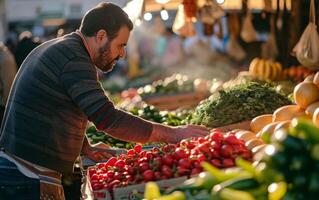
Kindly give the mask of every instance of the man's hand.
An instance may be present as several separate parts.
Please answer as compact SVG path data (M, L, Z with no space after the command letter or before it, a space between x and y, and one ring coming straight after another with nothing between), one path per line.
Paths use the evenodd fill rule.
M176 143L182 140L183 139L193 137L203 137L209 134L209 130L206 127L197 125L189 125L174 127L165 126L160 124L155 124L154 122L152 134L150 138L150 142L161 142Z
M103 143L98 143L91 146L88 144L89 145L84 145L82 149L82 153L88 157L90 159L96 162L101 162L106 161L110 158L114 156L105 152L101 152L92 150L91 147L108 148L109 148L109 146Z

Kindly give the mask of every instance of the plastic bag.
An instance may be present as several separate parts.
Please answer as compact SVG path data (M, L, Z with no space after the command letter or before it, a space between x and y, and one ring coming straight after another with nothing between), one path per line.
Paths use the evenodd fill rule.
M213 1L209 1L211 2L207 2L203 7L199 9L199 17L200 21L201 21L206 24L212 24L216 21L215 20L220 18L225 15L225 13L223 9L217 4Z
M315 20L315 9L314 2L315 1L311 0L310 9L310 22L303 33L299 41L293 50L299 62L304 66L309 68L313 70L318 69L319 69L319 37Z
M226 48L227 48L228 55L232 58L237 61L241 61L242 60L246 57L246 53L242 47L240 45L237 40L235 35L232 35L231 34L229 43L228 43Z
M245 18L243 22L242 30L241 31L241 37L246 43L252 42L257 40L257 34L255 28L253 27L251 14L249 13L248 13Z
M178 8L178 10L174 21L173 26L172 28L175 33L181 36L186 37L194 36L196 33L196 31L193 22L189 19L186 20L186 17L185 17L183 5L179 5Z

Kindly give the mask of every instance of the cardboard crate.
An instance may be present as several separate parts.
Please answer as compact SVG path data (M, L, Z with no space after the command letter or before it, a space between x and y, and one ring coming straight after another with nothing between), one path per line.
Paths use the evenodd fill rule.
M108 190L104 189L93 191L90 183L88 171L90 170L87 170L86 179L86 196L90 196L94 198L94 200L132 200L137 199L137 195L141 197L144 193L145 189L145 183L138 184L134 185L130 185L126 187L118 188L114 189L113 194L113 199L111 194ZM162 190L182 183L188 178L185 176L181 177L175 178L165 180L157 181L156 182Z
M193 108L197 106L199 102L208 97L210 95L207 93L198 92L195 92L191 93L176 94L166 95L156 95L142 98L146 103L154 106L160 110L175 110L179 108L185 108L183 109Z

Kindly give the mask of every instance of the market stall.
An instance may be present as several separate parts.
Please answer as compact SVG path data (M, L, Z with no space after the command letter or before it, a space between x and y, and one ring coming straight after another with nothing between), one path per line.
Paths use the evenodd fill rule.
M280 53L276 45L275 32L274 18L270 17L268 38L261 49L258 57L252 57L229 81L212 77L211 79L195 78L181 74L177 74L152 81L139 87L127 89L122 92L117 106L135 115L147 120L172 126L191 124L206 126L210 131L209 136L185 139L175 144L157 143L140 144L122 141L96 129L94 125L88 127L86 135L91 144L104 143L104 151L113 152L113 157L104 162L86 164L83 168L83 198L103 200L110 199L182 200L187 199L219 199L230 200L243 199L247 200L260 199L278 200L283 199L315 199L319 193L318 155L319 133L318 125L319 109L319 86L318 57L313 52L318 52L318 44L301 50L305 39L304 35L294 50L299 64L288 66L276 59ZM194 18L202 23L213 22L225 14L226 9L239 9L234 1L225 1L225 4L196 3L191 1L169 1L165 3L157 1L144 1L144 12L162 9L177 9L177 15L172 29L182 37L194 36ZM232 15L228 16L229 39L228 56L239 63L247 57L238 40L250 43L257 40L257 33L253 26L249 10L242 23L238 23L238 19ZM249 6L251 10L261 8L272 15L272 6L280 8L279 1L266 1L262 8L256 1ZM220 16L196 15L197 11L205 6L208 10L213 8L222 13ZM315 3L311 0L311 20L315 23ZM312 28L313 40L318 42L318 32ZM291 9L291 1L284 1L283 7ZM308 27L304 34L311 32ZM182 19L182 25L177 21ZM312 52L308 55L303 52Z

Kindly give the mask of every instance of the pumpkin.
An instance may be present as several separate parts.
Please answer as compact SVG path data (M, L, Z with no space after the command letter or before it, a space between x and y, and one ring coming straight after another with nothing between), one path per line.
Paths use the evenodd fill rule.
M293 92L295 102L302 108L308 108L306 107L319 99L319 92L318 88L314 83L310 82L300 82L294 89L294 94Z
M276 62L275 63L269 60L262 59L258 58L254 58L251 62L249 66L249 73L252 75L257 76L261 79L270 80L275 80L279 79L280 76L282 71L282 67L280 63Z

